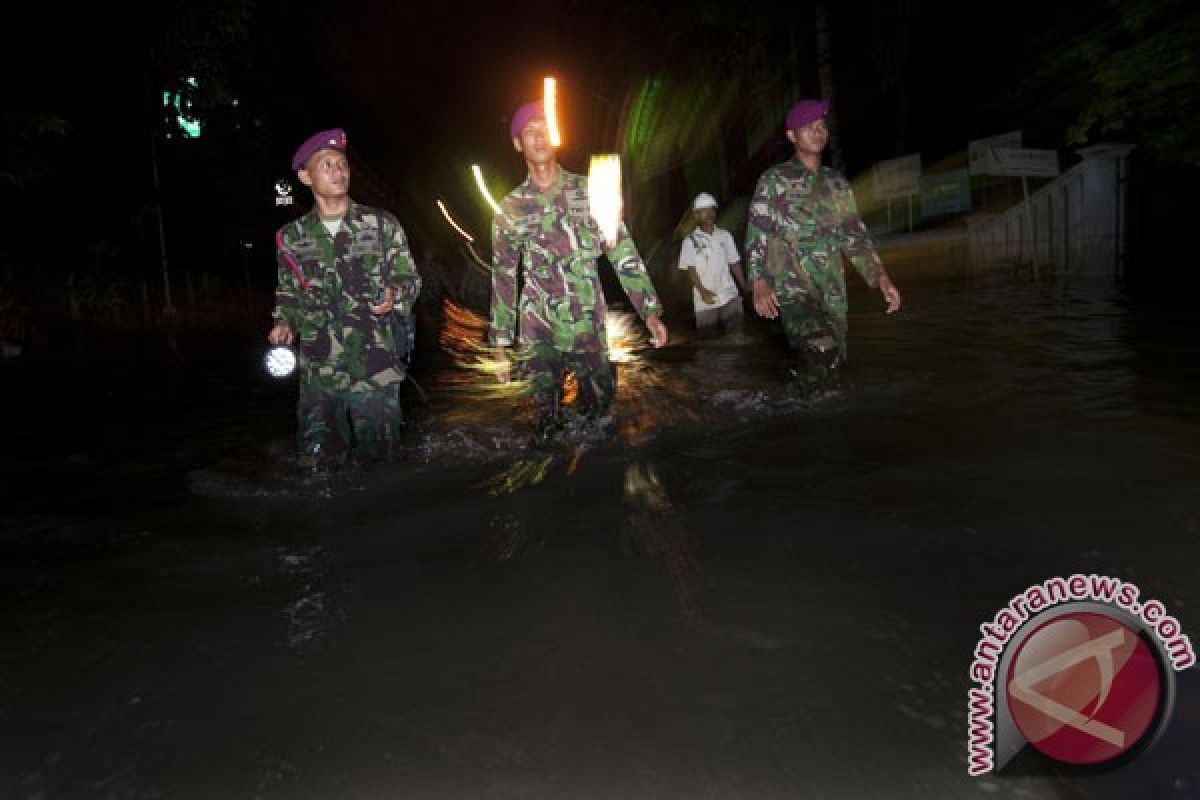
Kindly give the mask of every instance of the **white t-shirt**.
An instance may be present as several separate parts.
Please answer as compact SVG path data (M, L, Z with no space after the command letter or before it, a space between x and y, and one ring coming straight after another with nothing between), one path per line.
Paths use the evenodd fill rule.
M683 270L695 267L701 283L716 295L715 303L709 304L704 302L698 289L693 288L694 309L698 311L716 309L738 296L738 289L731 274L730 265L739 262L740 258L733 239L729 232L716 226L711 235L698 226L683 239L678 267Z
M342 226L342 217L330 219L320 218L323 225L329 233L331 237L335 237Z

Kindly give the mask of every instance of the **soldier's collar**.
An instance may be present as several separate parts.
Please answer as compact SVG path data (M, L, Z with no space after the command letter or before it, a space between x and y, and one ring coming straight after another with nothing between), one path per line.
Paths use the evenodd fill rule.
M310 234L316 234L322 232L328 234L315 204L301 220L302 226L308 230ZM345 213L342 218L343 224L349 226L360 218L360 208L354 200L350 199Z
M527 174L526 184L534 194L550 197L554 196L563 190L565 186L565 171L560 163L557 167L557 172L555 182L549 187L543 190L534 180L531 172Z
M794 154L789 161L803 172L816 176L824 167L824 165L818 164L817 170L811 170L798 155Z

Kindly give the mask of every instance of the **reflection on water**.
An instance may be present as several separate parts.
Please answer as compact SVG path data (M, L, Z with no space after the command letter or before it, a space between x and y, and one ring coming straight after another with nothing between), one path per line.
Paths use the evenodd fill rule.
M687 532L675 513L672 503L652 463L640 461L628 464L624 478L624 496L631 509L626 527L625 544L634 554L661 559L670 577L675 596L681 610L688 615L694 612L693 604L699 589L702 570L692 551Z
M688 341L685 320L670 321L677 343L658 351L635 347L618 366L618 394L610 421L573 421L554 447L534 449L516 392L493 383L479 315L448 308L445 358L425 362L429 406L411 399L404 459L368 470L313 477L293 459L294 385L267 383L253 351L240 374L225 354L177 373L106 364L112 375L72 375L57 365L8 367L5 378L78 402L78 385L98 386L86 421L55 406L6 408L14 424L5 456L0 628L18 633L1 652L0 713L22 728L0 796L119 796L237 796L310 787L312 796L487 796L586 796L575 769L613 778L611 796L796 796L802 785L826 796L965 797L984 791L962 779L964 673L977 626L1014 591L1064 569L1124 576L1184 615L1200 606L1195 558L1200 456L1200 326L1193 311L1142 308L1109 288L998 283L905 286L905 311L885 318L874 294L853 295L848 364L836 392L811 397L788 387L780 331L751 319L745 336ZM209 784L179 768L179 752L196 750L197 764L235 764ZM1174 763L1141 778L1196 784L1196 773ZM1058 784L1022 776L1024 796L1070 795ZM861 771L861 752L872 752L880 768Z
M289 586L292 594L282 612L286 624L284 634L286 643L294 652L303 653L317 649L324 643L334 623L345 618L342 613L334 608L326 585L324 561L327 555L321 546L311 545L306 547L288 546L276 548L275 557L278 570Z
M487 489L489 494L494 496L501 493L513 493L521 489L541 483L558 457L553 454L542 454L520 459L496 475L489 478L481 485Z

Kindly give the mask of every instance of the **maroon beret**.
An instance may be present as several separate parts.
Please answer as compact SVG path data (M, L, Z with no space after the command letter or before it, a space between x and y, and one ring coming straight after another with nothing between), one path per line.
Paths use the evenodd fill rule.
M825 116L830 105L826 102L819 100L806 98L799 101L790 109L786 117L785 126L787 130L795 130L803 127Z
M545 117L542 101L532 101L526 103L521 106L514 112L510 126L510 134L512 138L519 138L521 132L528 123L533 119Z
M317 152L324 149L334 149L345 152L347 143L347 138L344 130L338 128L317 133L307 139L296 151L292 160L292 170L297 171L302 169L310 157Z

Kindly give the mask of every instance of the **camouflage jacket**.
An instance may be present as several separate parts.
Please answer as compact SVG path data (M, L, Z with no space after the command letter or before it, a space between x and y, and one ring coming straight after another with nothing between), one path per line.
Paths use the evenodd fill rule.
M828 312L843 315L847 312L845 279L841 256L845 256L870 286L875 287L884 271L869 234L859 215L850 185L837 170L823 166L814 174L796 157L767 169L759 179L750 205L746 238L747 279L752 283L759 278L767 279L783 303L810 302L822 307Z
M330 236L315 209L281 228L276 235L278 278L274 318L287 321L293 330L302 359L302 379L326 390L368 391L404 380L404 366L397 358L396 328L384 317L373 315L367 306L377 303L385 286L396 291L395 311L410 315L421 286L402 226L391 213L352 202L335 237Z
M606 252L599 226L590 213L586 178L560 168L556 185L544 193L529 178L505 197L492 225L494 263L493 267L490 340L495 346L513 345L519 316L521 343L550 343L560 352L606 351L605 321L606 305L595 260L602 254L606 255L640 317L661 314L661 304L648 274L624 223L620 227L616 244ZM524 260L522 291L517 298L518 268Z

